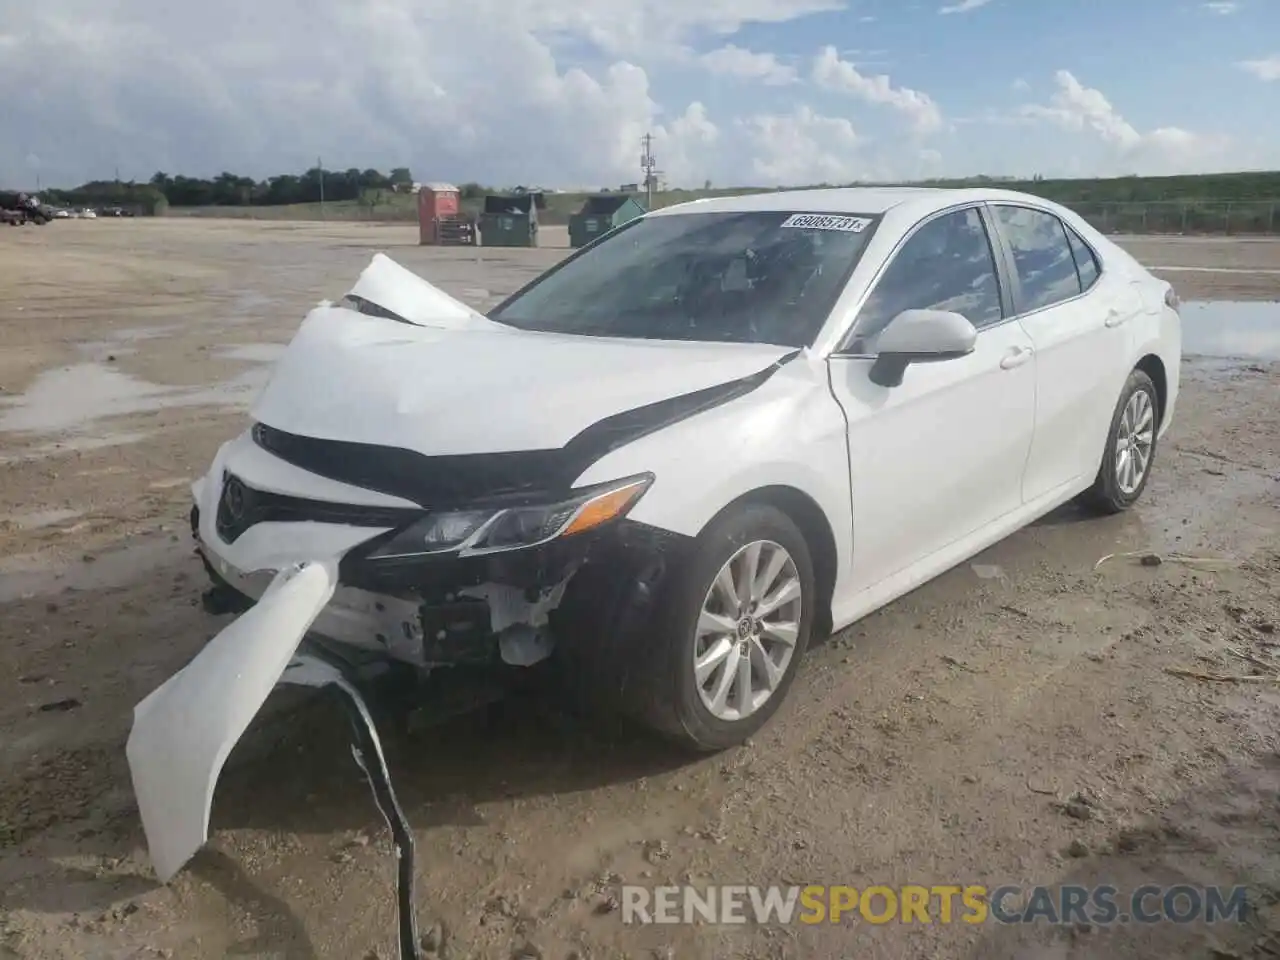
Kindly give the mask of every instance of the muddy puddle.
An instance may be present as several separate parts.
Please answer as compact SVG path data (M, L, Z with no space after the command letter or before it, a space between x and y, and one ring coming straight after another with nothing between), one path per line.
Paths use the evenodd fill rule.
M279 360L287 348L287 344L267 343L253 343L249 344L233 344L215 348L214 357L220 360L232 360L263 364L272 364Z
M1181 308L1184 353L1189 356L1241 359L1280 360L1280 302L1187 301Z
M43 372L23 395L0 402L0 432L25 432L48 433L77 430L103 418L151 412L176 406L233 406L247 404L265 384L270 371L267 367L253 369L221 383L197 387L173 387L150 383L100 363L86 362Z
M0 558L0 605L34 597L51 596L68 591L96 591L122 588L153 572L174 565L191 552L190 545L180 538L176 543L168 534L134 538L124 546L98 554L87 554L82 562L66 565L50 564L46 558L34 555L14 555Z
M1245 267L1219 267L1176 265L1162 265L1148 268L1156 273L1165 272L1200 273L1211 274L1238 275L1262 275L1267 276L1280 275L1280 269Z
M0 529L11 526L21 530L41 529L58 525L83 515L83 511L74 509L44 509L0 515Z

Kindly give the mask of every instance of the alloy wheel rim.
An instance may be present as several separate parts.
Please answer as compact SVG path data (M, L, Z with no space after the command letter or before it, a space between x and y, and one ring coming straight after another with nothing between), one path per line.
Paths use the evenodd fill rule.
M1117 432L1115 444L1115 479L1120 490L1127 496L1133 494L1141 484L1149 467L1154 439L1154 407L1149 394L1144 390L1137 390L1131 396L1125 406Z
M692 667L696 686L704 707L719 721L734 722L751 716L768 702L785 676L795 652L803 606L802 587L794 560L782 545L767 540L751 542L737 551L722 567L705 596L697 623Z

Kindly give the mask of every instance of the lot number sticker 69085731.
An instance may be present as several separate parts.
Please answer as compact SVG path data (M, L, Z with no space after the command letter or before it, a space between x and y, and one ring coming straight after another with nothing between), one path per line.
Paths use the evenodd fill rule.
M783 228L813 229L860 233L872 222L870 219L850 216L815 214L793 214L780 225Z

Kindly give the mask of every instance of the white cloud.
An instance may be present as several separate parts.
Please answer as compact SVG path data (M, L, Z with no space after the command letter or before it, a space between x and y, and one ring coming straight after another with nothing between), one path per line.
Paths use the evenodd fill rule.
M1055 76L1058 87L1050 105L1027 105L1022 109L1025 116L1050 120L1070 130L1090 129L1105 141L1125 149L1135 147L1141 139L1141 135L1113 107L1101 91L1083 86L1069 71L1059 70Z
M826 46L814 60L811 76L815 84L826 89L850 94L870 103L888 106L905 116L915 132L925 134L938 130L942 123L941 113L935 102L925 93L904 87L894 87L887 75L864 75L850 62L841 60L835 46Z
M803 185L850 182L860 176L858 157L859 137L848 119L818 115L809 106L801 105L789 114L754 115L737 123L754 150L753 172L763 185Z
M1267 58L1243 61L1238 64L1239 67L1261 80L1270 82L1280 80L1280 54L1275 54Z
M709 149L721 140L721 131L711 120L703 103L695 101L679 116L669 124L658 126L654 132L654 153L660 169L672 186L699 186L704 180L712 178L711 164L713 159Z
M144 180L157 170L206 177L227 170L260 178L309 168L320 158L330 168L409 166L417 179L476 180L490 184L603 185L638 181L641 136L653 133L660 166L672 184L845 181L976 171L970 163L1015 168L1041 153L1064 157L1099 153L1096 171L1244 163L1245 129L1237 152L1221 153L1222 140L1171 126L1140 131L1099 93L1062 74L1052 101L998 114L969 99L976 86L948 90L948 118L930 94L902 85L901 67L886 70L868 5L846 0L276 0L208 0L196 5L144 0L0 0L0 98L6 119L0 142L0 185L17 188L114 176ZM739 29L752 23L771 29L797 18L840 9L847 15L818 23L841 43L782 55L751 46ZM980 3L940 0L933 4L897 5L931 21L939 5L976 10ZM1262 79L1280 79L1279 56L1237 65ZM982 124L1039 124L1045 136L1028 137ZM918 48L891 51L901 63L934 55L926 37ZM1274 163L1274 137L1256 150L1260 164ZM801 32L775 28L778 51ZM1036 100L1027 84L1015 82L1018 100Z
M1012 89L1019 92L1029 92L1031 88L1030 84L1024 78L1016 78L1012 84Z
M983 7L989 4L993 0L960 0L957 3L941 7L938 12L945 15L969 12Z
M1146 172L1171 172L1203 168L1204 164L1222 160L1230 144L1225 137L1197 133L1176 127L1163 127L1141 132L1122 116L1100 90L1086 87L1068 70L1059 70L1055 75L1057 90L1048 105L1030 104L1021 108L1019 115L1023 120L1048 121L1068 131L1090 133L1099 139L1111 152L1113 160L1124 165L1124 169Z
M745 23L780 24L810 14L841 10L846 6L844 0L702 0L694 4L681 0L535 0L482 0L485 18L516 22L537 33L553 33L594 43L610 54L634 56L643 53L672 53L693 35L703 33L724 37L734 35ZM378 0L417 7L434 6L450 10L461 5L454 0Z
M158 169L206 176L227 169L259 177L312 166L319 155L328 166L410 166L420 179L448 178L555 184L636 180L640 137L647 131L662 132L674 176L683 156L689 172L704 165L695 155L709 146L703 129L690 121L693 96L656 96L650 71L700 37L730 36L745 23L776 23L841 6L842 0L545 0L290 0L213 0L193 7L152 0L40 0L39 4L0 0L4 35L13 38L0 61L0 100L6 107L6 134L0 138L0 182L30 180L24 161L29 152L41 156L44 183L76 183L95 175L145 179ZM560 53L566 44L596 52L587 66L575 66Z
M1211 0L1202 4L1203 8L1208 11L1220 15L1230 15L1238 12L1240 5L1232 0Z
M758 53L730 44L703 54L699 57L700 62L713 73L749 80L759 81L768 85L786 85L798 81L798 76L794 66L782 63L774 54L766 52Z

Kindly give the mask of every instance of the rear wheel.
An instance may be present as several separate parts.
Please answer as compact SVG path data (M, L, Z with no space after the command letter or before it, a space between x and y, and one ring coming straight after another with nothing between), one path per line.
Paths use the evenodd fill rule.
M1114 411L1101 464L1094 482L1083 498L1086 503L1104 513L1117 513L1128 509L1139 499L1147 483L1157 447L1156 434L1160 415L1158 394L1150 377L1141 370L1134 370L1129 376Z
M802 534L786 514L766 504L746 504L720 517L700 536L682 576L670 594L671 602L658 627L656 660L643 714L651 726L684 746L702 751L716 751L740 744L766 724L787 694L807 647L818 600L810 552Z

